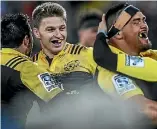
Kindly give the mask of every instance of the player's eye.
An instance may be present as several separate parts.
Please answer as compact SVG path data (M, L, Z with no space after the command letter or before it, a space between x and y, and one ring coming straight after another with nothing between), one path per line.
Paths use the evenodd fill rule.
M64 26L60 27L60 31L64 31L66 28L67 27Z
M51 32L55 31L55 28L47 28L46 31Z
M136 20L132 22L134 23L133 24L137 25L141 23L141 21L140 20Z

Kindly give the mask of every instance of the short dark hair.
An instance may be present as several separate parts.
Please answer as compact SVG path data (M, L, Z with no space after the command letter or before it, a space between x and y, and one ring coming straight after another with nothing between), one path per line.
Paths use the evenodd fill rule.
M102 14L102 11L95 8L90 8L92 9L87 9L79 12L77 21L77 25L78 29L92 27L98 26L99 24L99 22L101 22L103 12Z
M2 16L1 25L1 40L2 48L14 48L19 47L22 43L23 40L26 35L30 37L31 29L29 22L29 18L28 16L21 13L17 14L6 14L3 18Z
M105 16L105 18L107 26L107 29L108 31L115 22L118 17L125 7L127 7L129 4L125 2L118 4L110 8L107 12Z
M51 2L47 2L42 4L37 6L32 13L32 18L34 27L38 28L42 19L48 17L52 17L54 16L61 17L66 21L67 21L66 12L66 10L60 5L56 3Z

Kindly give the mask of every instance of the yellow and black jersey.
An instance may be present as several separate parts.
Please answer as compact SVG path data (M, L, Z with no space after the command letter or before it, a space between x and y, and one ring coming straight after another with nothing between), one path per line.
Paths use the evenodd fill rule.
M119 95L125 98L129 98L134 96L138 94L139 94L143 95L143 91L140 89L140 85L137 84L135 80L126 76L116 72L116 73L112 71L110 71L99 66L98 67L99 72L98 77L98 82L101 87L104 91L108 91L110 93L116 92ZM110 47L110 48L113 52L117 53L118 52L122 52L117 49L111 46Z
M92 52L92 48L87 48L81 45L77 45L66 43L63 50L57 55L52 59L50 59L44 54L43 50L33 56L33 61L37 63L38 65L39 66L46 69L50 71L56 76L58 76L62 78L63 84L66 83L76 84L81 85L77 87L80 88L82 84L84 84L92 80L93 80L96 70L96 66L97 66L93 59ZM69 84L70 91L75 91L76 89L72 87L71 88ZM64 88L67 89L69 88Z
M98 71L99 69L98 76L98 83L99 85L104 91L112 94L115 93L119 96L120 96L125 99L131 98L132 97L136 95L143 95L143 91L142 91L137 83L132 79L128 77L121 74L115 73L111 71L105 69L99 66L98 67Z
M97 75L98 75L98 71L97 66L94 60L93 59L93 50L92 48L88 48L80 45L76 45L67 43L66 44L63 50L50 61L48 61L47 56L41 51L33 57L33 59L39 66L50 70L53 74L57 75L61 75L63 79L63 84L68 83L68 86L65 88L68 92L69 95L69 91L76 91L74 94L76 93L77 95L77 91L80 87L84 86L84 84L90 83L94 80L97 81L97 80L93 78ZM125 94L121 95L124 96L131 97L132 96L136 94L142 94L138 87L137 88L135 84L132 90L128 90L127 93ZM106 75L99 74L98 78L99 82L100 82L106 79L103 78L108 78L109 76L105 74ZM110 85L110 88L113 89L114 89L114 86L110 83L98 83L103 86L100 87L103 89L105 89L101 87L109 87L108 85ZM117 90L110 90L113 93L117 92L115 91ZM111 76L109 80L111 81ZM109 90L105 90L104 90L105 92ZM131 92L131 93L128 92L132 91ZM126 94L127 94L129 95L127 96Z
M46 104L44 101L48 101L52 99L53 97L57 95L62 91L61 86L62 88L62 84L59 82L48 73L45 69L41 69L26 56L17 51L13 49L7 48L2 48L1 52L0 50L1 56L1 97L2 113L6 112L12 119L14 119L19 122L19 126L21 126L21 128L24 128L27 116L33 104L34 99L39 101L38 102Z
M2 48L1 53L1 59L2 79L2 100L7 102L8 101L19 91L24 89L28 89L31 91L41 99L45 101L48 101L61 91L62 90L58 87L53 87L51 76L46 70L38 67L37 64L33 63L28 57L13 49L6 48Z
M68 73L75 72L83 72L88 73L93 76L94 75L96 70L96 66L97 66L93 59L92 54L93 50L92 48L88 48L84 46L80 45L78 45L66 43L64 49L57 55L53 58L50 63L48 59L48 57L44 54L43 50L33 56L33 61L35 62L40 66L51 71L56 74Z
M106 42L106 38L105 36L102 32L98 34L94 45L94 59L98 65L104 68L115 72L119 72L124 74L135 78L140 79L147 81L153 82L157 82L157 73L155 69L157 69L157 52L152 50L147 51L140 54L142 56L132 56L128 55L121 51L111 46L107 46L109 45Z
M124 53L123 53L119 50L115 48L110 46L111 50L117 54L118 54L117 71L130 76L147 81L153 82L157 82L157 72L154 72L154 69L157 69L157 62L156 60L149 57L132 56L127 55Z

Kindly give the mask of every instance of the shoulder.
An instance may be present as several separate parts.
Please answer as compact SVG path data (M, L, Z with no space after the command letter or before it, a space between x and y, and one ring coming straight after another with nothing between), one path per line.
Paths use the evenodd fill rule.
M7 67L12 68L10 69L14 69L18 71L22 71L21 70L25 64L29 64L27 63L32 62L33 63L29 57L25 56L12 54L13 55L10 54L9 56L9 54L5 56L5 60L3 60L1 64L6 66Z
M80 44L74 44L66 43L66 44L63 50L68 53L71 54L78 55L85 52L92 52L93 50L93 48L89 48L84 46Z
M151 50L156 54L157 54L157 50Z
M156 52L157 54L157 50L152 49L152 51Z
M35 70L38 66L38 64L34 62L33 62L30 60L26 61L26 62L22 64L22 70L25 69L29 71L34 69Z

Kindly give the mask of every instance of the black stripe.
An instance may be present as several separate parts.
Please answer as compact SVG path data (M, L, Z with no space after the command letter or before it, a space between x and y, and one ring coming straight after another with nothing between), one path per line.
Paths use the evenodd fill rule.
M78 49L79 49L80 46L76 46L76 48L74 52L74 54L76 54Z
M24 59L20 61L13 65L11 68L14 68L19 64L28 60Z
M133 6L129 6L131 7L126 7L125 11L129 14L130 14L132 18L139 10L139 9Z
M8 66L8 67L12 67L10 66L12 65L18 61L24 59L21 57L20 58L13 60Z
M83 47L82 45L78 51L78 54L80 54L80 52L83 48Z
M94 77L97 82L98 79L98 74L99 72L98 67L97 65Z
M75 50L75 46L74 44L70 53L71 54L73 54L74 48Z
M8 61L5 65L7 66L10 62L19 57L21 56L17 56Z
M118 33L120 30L116 28L113 26L109 32L108 31L108 35L107 33L109 39Z
M35 61L39 60L38 59L39 53L37 53L36 56L36 60Z
M35 62L35 54L32 58L32 61Z
M99 87L100 89L99 81L98 83L98 78L99 72L98 67L97 65L94 76L95 85Z
M19 58L18 58L14 60L8 65L6 66L11 67L11 65L12 65L18 61L24 58L21 57Z

